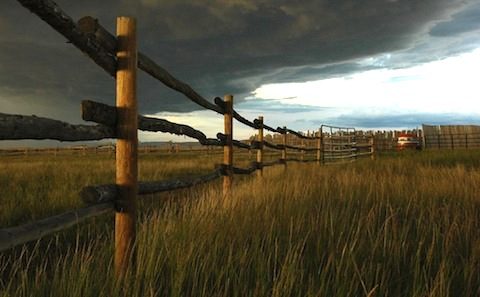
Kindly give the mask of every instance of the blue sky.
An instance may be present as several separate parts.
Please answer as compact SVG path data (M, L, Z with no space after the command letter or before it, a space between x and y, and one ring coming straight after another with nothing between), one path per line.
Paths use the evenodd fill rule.
M75 19L88 15L95 17L110 31L114 32L116 15L130 15L138 18L139 49L209 99L229 93L235 94L235 108L250 120L262 114L267 124L275 127L284 125L299 131L315 130L322 124L346 126L361 129L395 129L414 128L423 124L480 124L477 89L480 65L480 0L336 0L315 0L287 1L259 0L209 1L205 0L77 1L57 0L58 4ZM115 101L115 88L113 80L47 25L14 1L1 1L0 9L0 112L18 114L33 114L82 124L79 112L80 100L90 99L113 105ZM222 129L222 117L199 107L145 75L140 73L138 97L141 113L191 125L212 137ZM189 140L167 134L140 133L141 141ZM236 138L244 138L255 132L250 128L235 124ZM19 144L14 142L1 142L1 146Z

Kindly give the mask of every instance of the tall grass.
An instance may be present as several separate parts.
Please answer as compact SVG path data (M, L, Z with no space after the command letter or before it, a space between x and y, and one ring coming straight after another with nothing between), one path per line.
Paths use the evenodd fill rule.
M234 195L229 199L223 199L217 183L194 189L165 194L145 200L141 208L137 246L137 261L122 284L116 283L112 271L113 244L111 217L99 219L74 229L0 255L0 296L476 296L480 295L480 152L438 152L384 156L375 161L363 160L347 165L326 166L289 164L287 172L281 167L265 169L264 178L253 177L236 181ZM169 162L153 158L141 167L145 177L162 177L168 175L157 170ZM75 176L68 165L62 165L66 181ZM100 170L88 177L93 181L101 180ZM185 168L194 164L190 157L185 157ZM89 159L94 164L108 161ZM56 187L61 179L49 184ZM178 168L183 168L177 158Z

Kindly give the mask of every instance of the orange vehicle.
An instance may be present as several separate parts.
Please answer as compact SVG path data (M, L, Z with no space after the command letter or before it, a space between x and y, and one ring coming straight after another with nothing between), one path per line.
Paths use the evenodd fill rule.
M397 150L411 149L415 149L420 150L421 146L419 138L414 134L407 133L403 133L398 136L397 145Z

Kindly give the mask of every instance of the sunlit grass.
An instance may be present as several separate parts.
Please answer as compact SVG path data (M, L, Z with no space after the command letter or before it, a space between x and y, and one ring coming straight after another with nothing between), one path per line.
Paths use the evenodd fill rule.
M0 258L0 296L343 296L479 296L480 289L480 151L440 151L384 156L374 161L366 159L348 165L320 166L313 164L290 164L285 172L282 166L265 169L264 177L237 178L232 198L223 199L218 182L194 189L161 194L154 198L144 200L139 216L137 263L122 284L115 283L112 270L113 245L111 216L98 219L73 229L3 254ZM73 190L82 185L114 181L113 158L87 156L82 160L41 160L38 165L31 160L2 162L2 188L8 195L2 197L2 205L11 205L9 210L2 209L2 225L52 213L51 207L61 209L81 205ZM160 179L210 171L222 156L217 154L204 157L189 155L159 155L142 158L140 174L143 179ZM23 192L31 201L11 201L23 196L15 193L16 183L23 183ZM46 196L43 204L35 204L36 190ZM17 208L17 214L9 216L7 212ZM51 191L58 197L50 202Z

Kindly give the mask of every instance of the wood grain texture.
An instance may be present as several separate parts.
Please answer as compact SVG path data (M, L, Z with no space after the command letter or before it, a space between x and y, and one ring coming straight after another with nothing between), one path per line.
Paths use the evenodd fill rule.
M9 228L0 229L0 252L31 241L37 240L43 237L68 228L77 224L89 218L102 215L109 212L113 211L113 202L106 202L70 211L54 216L18 226Z
M116 132L113 128L102 125L74 125L61 121L35 116L13 115L0 113L0 140L10 140L33 139L40 140L47 139L63 141L76 141L99 140L109 138L116 138Z
M223 196L229 196L231 195L233 179L233 172L231 167L233 166L233 147L232 143L233 135L233 95L224 95L224 132L225 136L224 151L224 158L223 163L227 168L227 173L224 177L223 184Z
M257 148L257 156L256 160L257 162L260 166L258 171L257 172L257 176L262 178L263 174L263 169L262 165L263 161L263 146L262 144L258 150ZM263 144L264 138L264 134L263 123L264 119L263 116L259 116L258 121L258 130L257 141Z
M116 156L116 182L118 189L118 201L116 201L115 230L115 272L117 277L122 278L131 265L131 259L135 258L134 246L136 238L136 219L138 184L138 137L137 132L138 126L137 119L138 111L136 93L137 46L136 41L136 24L135 19L127 17L117 17L117 54L118 66L116 78L117 135Z

